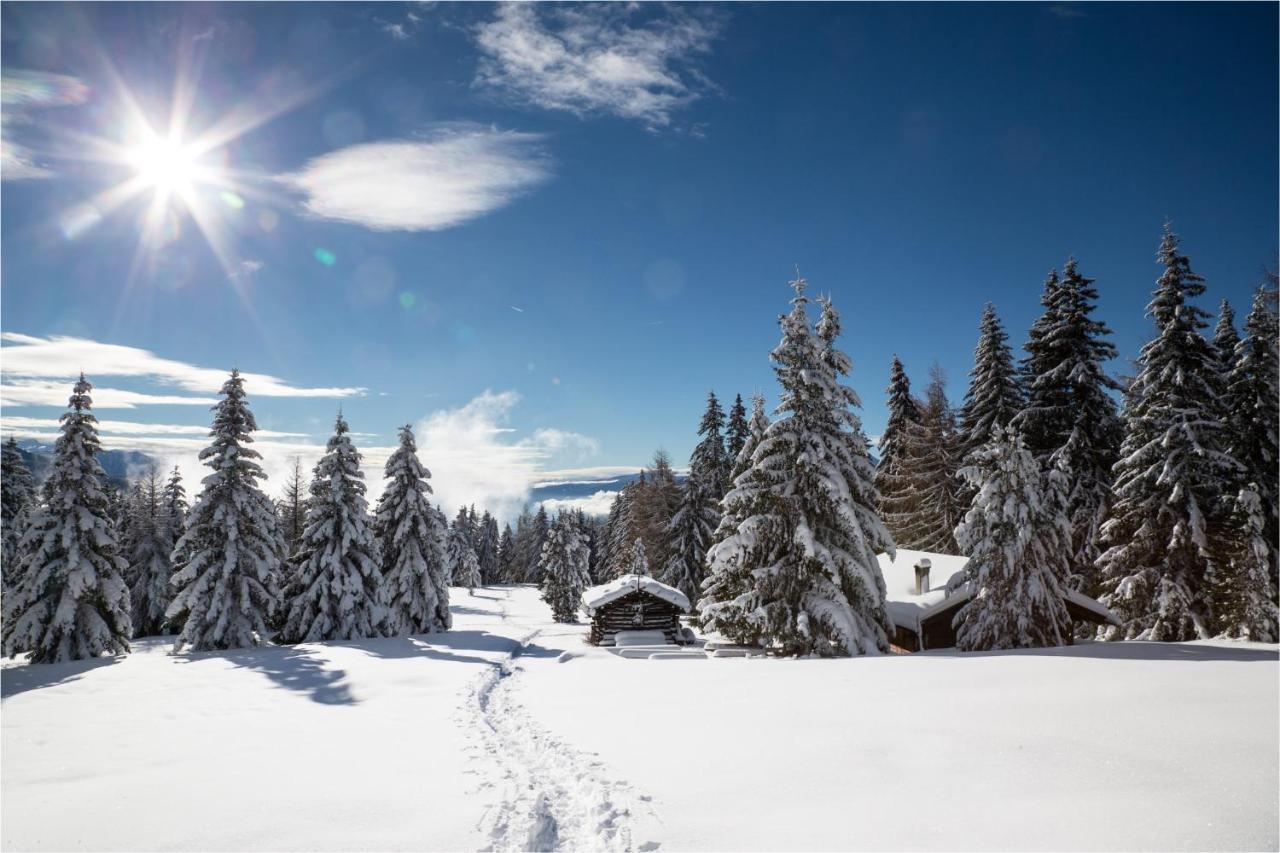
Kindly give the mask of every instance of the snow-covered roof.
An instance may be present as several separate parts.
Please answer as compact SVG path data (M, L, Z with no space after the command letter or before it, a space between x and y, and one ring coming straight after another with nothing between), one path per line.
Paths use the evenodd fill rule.
M1105 605L1094 599L1075 590L1069 590L1064 597L1067 601L1075 604L1082 608L1095 614L1107 622L1117 626L1121 625L1119 620Z
M968 557L902 549L898 549L892 560L886 552L876 556L886 584L886 607L895 625L907 628L918 633L922 622L939 612L963 603L970 597L970 591L960 585L961 576L968 562ZM1112 624L1120 624L1114 614L1098 601L1075 590L1068 590L1064 599ZM915 566L922 559L930 560L929 589L920 595L915 594ZM948 586L954 591L948 596Z
M587 589L582 596L583 605L588 615L592 614L594 610L635 591L643 591L670 603L689 613L691 607L689 600L680 590L662 583L647 575L628 574L608 583Z
M902 549L898 549L893 559L886 553L878 554L877 558L886 586L886 607L895 625L918 631L920 617L947 598L947 586L952 578L963 571L968 561L968 557ZM928 559L931 564L929 576L929 589L920 595L915 594L916 583L915 566L922 559Z

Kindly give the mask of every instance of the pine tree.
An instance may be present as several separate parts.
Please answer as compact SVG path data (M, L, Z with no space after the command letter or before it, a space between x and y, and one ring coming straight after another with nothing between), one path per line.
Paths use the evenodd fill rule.
M499 538L497 522L487 510L482 514L477 527L475 548L483 582L487 584L497 583L499 579L499 562L498 558Z
M36 497L34 478L24 462L15 440L12 436L4 443L0 456L0 525L3 529L3 550L0 557L3 563L3 589L6 596L15 589L19 575L19 545Z
M650 575L649 563L646 553L643 538L637 537L633 543L627 556L622 574L646 576Z
M162 486L158 472L152 469L143 478L132 508L128 579L132 609L132 620L135 638L166 633L169 626L166 614L172 595L171 580L173 572L172 555L182 528L174 528L164 499L166 486Z
M382 584L381 560L368 515L364 477L360 467L361 455L351 442L348 424L340 413L336 419L334 432L314 470L308 500L308 521L299 550L291 559L292 572L284 596L287 608L286 618L276 642L293 643L370 638L384 634L387 614Z
M514 583L513 569L516 557L514 536L510 524L506 524L503 529L498 548L499 578L498 583Z
M1276 542L1265 538L1266 519L1258 488L1249 482L1231 499L1231 535L1226 549L1213 574L1212 600L1219 634L1225 637L1272 643L1280 639L1275 585L1270 573L1275 560Z
M1212 344L1215 353L1224 374L1229 373L1235 362L1235 353L1240 341L1240 337L1234 325L1235 313L1227 299L1223 298L1220 302L1218 320L1215 326Z
M682 591L694 607L696 607L705 573L706 553L711 544L719 522L718 499L714 497L714 485L705 481L703 473L699 471L690 475L683 487L681 503L668 528L667 559L661 578L663 582Z
M451 528L447 541L448 545L447 558L450 570L451 586L465 586L473 595L475 587L482 585L479 562L474 550L469 541L465 531L465 525L461 526L455 523Z
M969 651L1037 647L1062 645L1070 635L1072 622L1064 606L1060 584L1069 532L1058 471L1045 475L1017 432L1005 427L996 427L988 444L971 453L969 465L961 470L974 492L973 503L954 533L962 552L970 557L966 570L971 597L955 616L958 649Z
M286 555L292 557L301 546L303 534L307 525L307 497L308 485L300 457L295 456L285 484L283 497L280 503L280 524L281 532L286 544Z
M627 484L618 494L611 509L610 520L606 533L608 557L604 564L602 580L611 580L626 574L626 568L631 552L631 545L640 532L639 524L636 516L637 495L645 489L644 475L643 471L638 479Z
M1270 553L1268 559L1271 584L1273 588L1280 582L1280 572L1277 559L1277 544L1280 540L1280 487L1276 474L1280 459L1280 356L1280 321L1276 309L1278 292L1273 273L1270 285L1258 288L1244 326L1245 334L1237 345L1227 384L1227 398L1229 402L1228 432L1231 455L1242 464L1241 483L1252 488L1258 497L1262 543L1269 543ZM1242 510L1237 517L1247 517L1249 513Z
M544 506L540 504L537 511L532 517L521 553L521 561L524 573L522 578L523 582L537 585L541 583L541 551L550 530L550 521Z
M726 433L726 450L728 463L732 467L749 435L750 428L741 394L737 394L728 414Z
M400 427L398 447L388 459L384 470L388 483L378 502L374 527L379 551L382 557L383 588L387 603L386 633L389 637L448 630L451 626L447 570L437 516L430 503L430 473L419 460L411 425Z
M922 428L920 408L910 391L910 382L896 353L891 362L890 383L886 390L887 396L888 421L879 441L880 456L876 470L875 485L880 496L879 513L895 541L903 545L918 541L922 536L917 529L920 498L912 474L912 461L917 454Z
M262 456L249 446L257 426L247 402L240 373L234 369L221 390L223 398L215 407L210 444L199 457L213 472L202 481L202 490L188 514L186 531L174 547L174 597L166 614L169 621L183 626L174 647L178 650L187 647L194 651L247 647L260 644L266 638L267 620L275 608L282 546L273 505L257 484L266 476L257 460Z
M1069 408L1062 385L1044 378L1054 374L1061 360L1057 354L1053 334L1062 325L1059 311L1062 287L1056 270L1051 270L1044 284L1040 302L1044 310L1033 323L1024 349L1027 354L1021 362L1022 386L1026 396L1024 408L1013 421L1029 447L1038 458L1045 458L1063 443L1066 433L1065 421Z
M964 507L959 474L961 450L953 411L945 393L945 379L939 366L932 366L924 403L920 407L921 421L908 469L918 501L905 525L914 537L900 543L904 546L937 553L952 554L958 553L953 533Z
M889 625L884 606L885 588L875 554L893 546L878 516L872 466L854 407L858 398L840 381L849 371L848 358L833 345L841 329L837 313L826 299L816 333L808 317L804 280L795 280L791 314L781 317L782 340L772 354L781 390L780 419L772 423L754 454L752 467L739 476L725 500L726 514L740 519L734 532L713 547L709 555L711 575L705 586L702 605L703 625L741 643L764 644L787 654L849 654L887 651Z
M1187 301L1204 293L1203 280L1191 270L1188 259L1178 251L1178 238L1166 227L1157 260L1165 266L1147 310L1156 326L1156 337L1140 350L1140 371L1126 397L1124 439L1115 472L1115 502L1101 532L1106 551L1097 560L1103 575L1104 601L1124 622L1122 632L1112 628L1106 636L1177 641L1211 636L1210 590L1213 561L1228 549L1221 537L1229 507L1221 488L1239 476L1239 465L1226 451L1226 432L1217 414L1222 403L1216 396L1218 361L1210 343L1201 335L1207 313Z
M577 615L583 592L589 586L587 549L581 540L579 531L571 517L562 514L551 527L540 557L542 582L542 600L550 604L555 622L572 623L577 622Z
M666 451L661 448L655 452L652 466L634 488L634 499L632 505L632 519L636 533L644 539L646 551L653 564L660 567L665 565L667 558L667 529L678 508L680 499L680 488Z
M703 484L711 493L717 502L722 496L727 486L730 464L726 452L722 432L725 421L724 415L714 392L708 392L707 407L702 416L698 429L698 435L703 437L695 447L690 459L691 470L697 469L703 479Z
M121 575L127 565L119 555L104 485L105 475L96 456L101 449L90 394L92 386L81 373L69 401L69 410L61 416L60 436L55 443L52 466L44 487L48 505L34 509L19 548L24 557L17 586L3 601L3 651L10 656L29 650L32 663L52 663L128 652L131 629L129 592Z
M992 304L987 302L981 319L979 339L974 354L974 366L970 373L970 385L959 412L960 432L960 452L962 459L989 443L996 430L1010 424L1023 405L1022 395L1007 335Z

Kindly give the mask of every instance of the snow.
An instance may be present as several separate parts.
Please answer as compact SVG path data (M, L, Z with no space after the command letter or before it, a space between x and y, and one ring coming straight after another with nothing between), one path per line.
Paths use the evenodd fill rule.
M587 589L583 594L583 605L588 615L592 615L594 610L635 591L642 590L678 607L687 612L691 609L689 600L680 590L658 581L650 576L633 574L622 576L608 583Z
M466 850L1163 849L1277 849L1280 820L1279 647L1252 643L1080 643L1072 647L997 653L936 652L837 659L706 658L692 666L630 660L585 644L586 625L554 624L535 587L477 587L474 597L452 591L453 632L171 656L171 638L142 639L127 658L34 666L5 660L2 678L0 844L4 849L201 850Z

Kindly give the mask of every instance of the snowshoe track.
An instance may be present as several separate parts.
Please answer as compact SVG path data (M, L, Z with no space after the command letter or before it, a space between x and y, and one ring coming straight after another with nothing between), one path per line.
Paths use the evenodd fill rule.
M463 708L463 724L469 728L477 761L487 767L496 767L496 774L480 788L497 788L499 799L490 805L480 825L489 851L535 851L588 850L629 851L633 849L631 821L636 809L649 810L645 799L636 796L625 782L609 779L602 763L570 747L535 722L516 697L522 670L515 664L530 642L542 632L539 628L520 639L510 656L481 677ZM654 849L658 846L648 842L642 849Z

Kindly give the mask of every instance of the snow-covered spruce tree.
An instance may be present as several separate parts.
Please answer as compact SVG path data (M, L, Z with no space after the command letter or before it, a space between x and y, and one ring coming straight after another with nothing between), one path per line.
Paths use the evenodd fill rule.
M189 510L182 478L179 469L175 466L163 487L160 496L161 521L166 527L166 535L174 547L180 541L186 529ZM182 555L174 556L171 546L170 560L171 566L183 561ZM169 626L176 629L181 626Z
M465 587L473 595L475 587L482 585L479 562L474 549L468 540L465 531L454 524L449 530L447 560L449 565L451 585Z
M1098 296L1092 280L1080 274L1074 257L1064 264L1062 279L1046 285L1047 310L1032 330L1023 380L1028 384L1028 406L1014 421L1043 467L1064 473L1071 533L1070 555L1065 582L1072 588L1093 592L1096 586L1095 565L1100 549L1098 544L1101 525L1111 500L1112 471L1119 451L1122 429L1111 392L1120 390L1120 385L1103 371L1103 364L1117 355L1106 324L1092 318Z
M722 432L725 421L724 415L714 392L708 392L707 406L698 427L698 434L702 437L690 456L691 471L696 468L702 476L704 488L708 488L716 501L722 497L727 485L730 469L730 462L726 454Z
M386 463L385 476L389 482L378 502L375 518L375 533L382 559L384 592L387 603L386 633L389 637L448 630L451 626L447 572L437 517L430 503L430 473L419 460L411 426L405 425L399 430L399 444Z
M0 457L0 525L3 529L3 549L0 558L3 562L3 588L6 595L12 591L19 576L19 544L36 497L34 478L22 459L15 439L11 437L4 442Z
M128 589L122 577L126 562L118 555L115 529L109 516L104 473L96 456L101 448L91 408L90 384L81 373L70 398L68 411L61 416L60 436L55 443L51 470L45 484L46 506L34 508L19 548L23 558L18 584L3 601L3 644L5 655L30 652L32 663L51 663L128 652L132 629Z
M1276 543L1263 537L1266 523L1262 502L1255 484L1249 482L1231 500L1231 540L1224 556L1214 567L1212 596L1217 629L1219 636L1271 643L1280 639L1275 585L1269 572L1275 559Z
M781 318L782 340L772 355L782 392L779 414L752 455L752 467L740 475L725 500L726 515L740 519L734 531L713 547L708 557L712 574L705 586L701 606L703 625L741 643L763 644L785 654L851 654L887 651L889 625L884 606L885 586L874 555L894 546L877 515L871 463L860 440L861 426L851 409L857 398L840 381L849 361L831 345L839 331L838 317L828 303L817 335L809 321L804 280L795 280L791 312Z
M746 441L750 428L741 394L737 394L728 414L726 429L726 456L731 469Z
M970 508L954 533L962 552L970 557L966 570L971 597L956 614L957 649L970 651L1063 645L1070 635L1072 624L1064 605L1059 582L1069 531L1062 505L1059 472L1044 473L1015 430L997 426L988 444L972 452L962 474L975 492Z
M383 635L387 614L382 584L381 559L368 514L364 476L360 468L361 455L351 442L347 421L339 414L324 454L314 468L308 502L308 521L298 552L290 559L293 568L284 597L287 604L287 617L276 638L279 643L296 643L377 637Z
M1243 466L1242 483L1251 484L1259 500L1262 525L1261 540L1270 544L1269 567L1272 588L1280 582L1280 567L1277 560L1277 544L1280 540L1280 486L1276 474L1280 459L1280 323L1276 309L1278 293L1273 278L1271 285L1258 288L1244 326L1245 334L1238 344L1228 381L1230 453Z
M565 623L575 623L583 592L590 584L587 568L588 558L586 546L582 543L578 529L569 516L562 514L551 527L541 555L542 571L542 599L551 607L554 621Z
M1229 548L1224 536L1229 508L1222 486L1238 479L1241 467L1226 451L1226 431L1218 416L1221 403L1216 397L1218 358L1201 333L1207 314L1187 301L1204 293L1203 279L1192 271L1187 258L1178 251L1178 238L1166 227L1157 260L1165 266L1147 311L1154 321L1157 336L1142 348L1139 358L1140 370L1127 394L1124 415L1125 435L1115 472L1114 503L1100 533L1105 550L1097 561L1102 574L1103 600L1123 622L1123 628L1106 630L1105 636L1171 641L1211 637L1212 616L1209 593L1213 564Z
M629 551L622 574L649 576L650 572L649 564L643 539L637 536Z
M660 578L665 583L682 591L693 606L697 605L705 572L706 553L711 544L719 522L718 499L714 497L714 483L707 483L705 471L695 470L685 482L679 507L668 528L667 561Z
M165 633L168 629L167 610L172 597L171 581L173 572L172 556L181 528L175 530L170 521L168 509L164 501L164 490L158 473L152 468L140 482L138 495L133 502L132 509L128 579L132 609L132 620L135 637L151 636Z
M960 435L960 449L962 460L971 453L989 443L996 430L1010 424L1023 405L1022 393L1006 333L992 303L986 303L981 320L979 338L974 353L974 366L970 372L970 384L959 413Z
M1224 373L1229 373L1236 360L1236 350L1240 341L1240 337L1235 328L1235 313L1227 299L1223 298L1220 302L1218 318L1212 339L1213 348Z
M878 509L883 521L897 543L904 546L913 545L920 537L920 531L915 529L919 499L911 473L911 462L916 454L921 431L921 414L917 403L910 390L910 381L896 353L891 360L890 383L886 390L887 398L888 420L879 442L880 453L874 482L881 500Z
M1025 405L1015 418L1014 423L1027 445L1038 458L1045 458L1061 445L1066 433L1065 418L1069 407L1060 384L1039 378L1053 374L1059 361L1051 335L1062 326L1059 311L1062 287L1057 271L1051 269L1044 283L1040 301L1043 311L1033 323L1023 348L1027 355L1020 361L1021 383L1025 398Z
M626 485L616 497L610 514L611 518L606 532L608 557L602 569L603 580L612 580L626 573L626 566L630 556L632 543L639 534L639 526L636 516L637 495L644 489L644 475L642 471L640 478Z
M505 524L499 541L498 552L499 574L498 583L513 583L513 576L512 572L515 555L514 535L510 524Z
M523 583L540 584L541 578L540 560L542 547L549 533L550 521L544 505L540 504L530 523L528 535L521 556L524 572Z
M249 647L266 640L267 620L275 607L282 546L273 505L257 483L266 477L257 460L262 456L250 446L256 422L248 406L240 373L235 369L221 389L223 399L215 406L210 445L199 456L213 472L202 480L202 489L188 515L186 531L174 546L174 597L166 614L169 621L183 626L174 648L196 651Z

